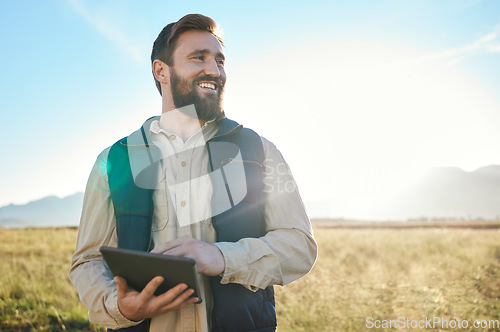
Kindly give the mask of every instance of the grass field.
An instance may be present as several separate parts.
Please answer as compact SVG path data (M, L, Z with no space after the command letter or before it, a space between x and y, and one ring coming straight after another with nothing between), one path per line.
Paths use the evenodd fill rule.
M444 229L336 229L316 228L315 234L319 247L318 261L309 275L285 287L276 287L279 331L355 331L366 330L366 319L371 316L375 320L396 320L400 317L416 320L437 317L448 320L468 320L470 326L474 320L500 320L500 230ZM101 327L88 323L86 309L80 304L77 294L67 278L67 273L76 238L76 229L48 229L0 230L0 331L104 331ZM498 331L498 328L470 329Z

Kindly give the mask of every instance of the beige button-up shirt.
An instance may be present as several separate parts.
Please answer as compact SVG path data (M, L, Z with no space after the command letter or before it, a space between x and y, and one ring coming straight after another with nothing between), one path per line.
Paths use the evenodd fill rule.
M214 244L221 250L226 263L221 283L238 283L252 290L273 285L284 285L305 275L312 267L316 259L317 249L311 226L291 173L281 154L272 143L262 138L265 155L265 188L266 194L265 209L266 235L260 238L246 238L234 243L223 242L215 243L216 235L211 223L211 205L212 187L208 171L208 151L204 148L206 140L214 136L218 129L217 121L208 122L184 142L178 135L162 130L164 118L150 122L149 130L152 142L162 150L163 164L159 171L158 184L154 196L153 238L155 245L183 236L188 236ZM71 263L69 277L79 292L80 300L89 310L89 320L113 329L126 327L138 324L124 317L118 309L116 284L99 251L100 245L117 246L116 222L107 179L106 166L109 147L99 155L90 175L86 189L76 248ZM150 331L210 331L210 316L212 301L208 278L200 273L199 280L202 303L193 305L155 317L151 321Z

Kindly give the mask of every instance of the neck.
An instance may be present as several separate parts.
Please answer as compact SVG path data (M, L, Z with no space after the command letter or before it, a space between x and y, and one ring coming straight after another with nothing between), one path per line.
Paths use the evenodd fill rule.
M197 119L196 117L192 117L181 112L177 109L172 109L167 111L163 111L160 120L160 127L167 131L174 133L178 136L184 141L185 141L200 129L204 125L206 121Z

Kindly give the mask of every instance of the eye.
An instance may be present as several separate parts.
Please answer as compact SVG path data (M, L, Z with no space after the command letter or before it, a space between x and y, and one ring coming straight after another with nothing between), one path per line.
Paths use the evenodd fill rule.
M224 66L224 60L220 59L216 59L217 64L221 66Z
M204 61L205 57L202 55L198 55L200 56L194 56L193 59L197 60Z

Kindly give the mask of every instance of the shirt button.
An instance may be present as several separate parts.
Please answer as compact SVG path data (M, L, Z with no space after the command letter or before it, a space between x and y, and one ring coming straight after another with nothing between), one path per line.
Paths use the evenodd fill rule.
M185 202L184 200L180 202L181 207L185 207L186 205L186 200Z
M182 161L181 164L182 167L184 167L188 164L184 161Z
M234 277L230 277L229 280L229 282L233 283L235 280L235 278Z
M174 134L173 134L169 136L170 141L171 140L175 140L176 139L176 135Z

